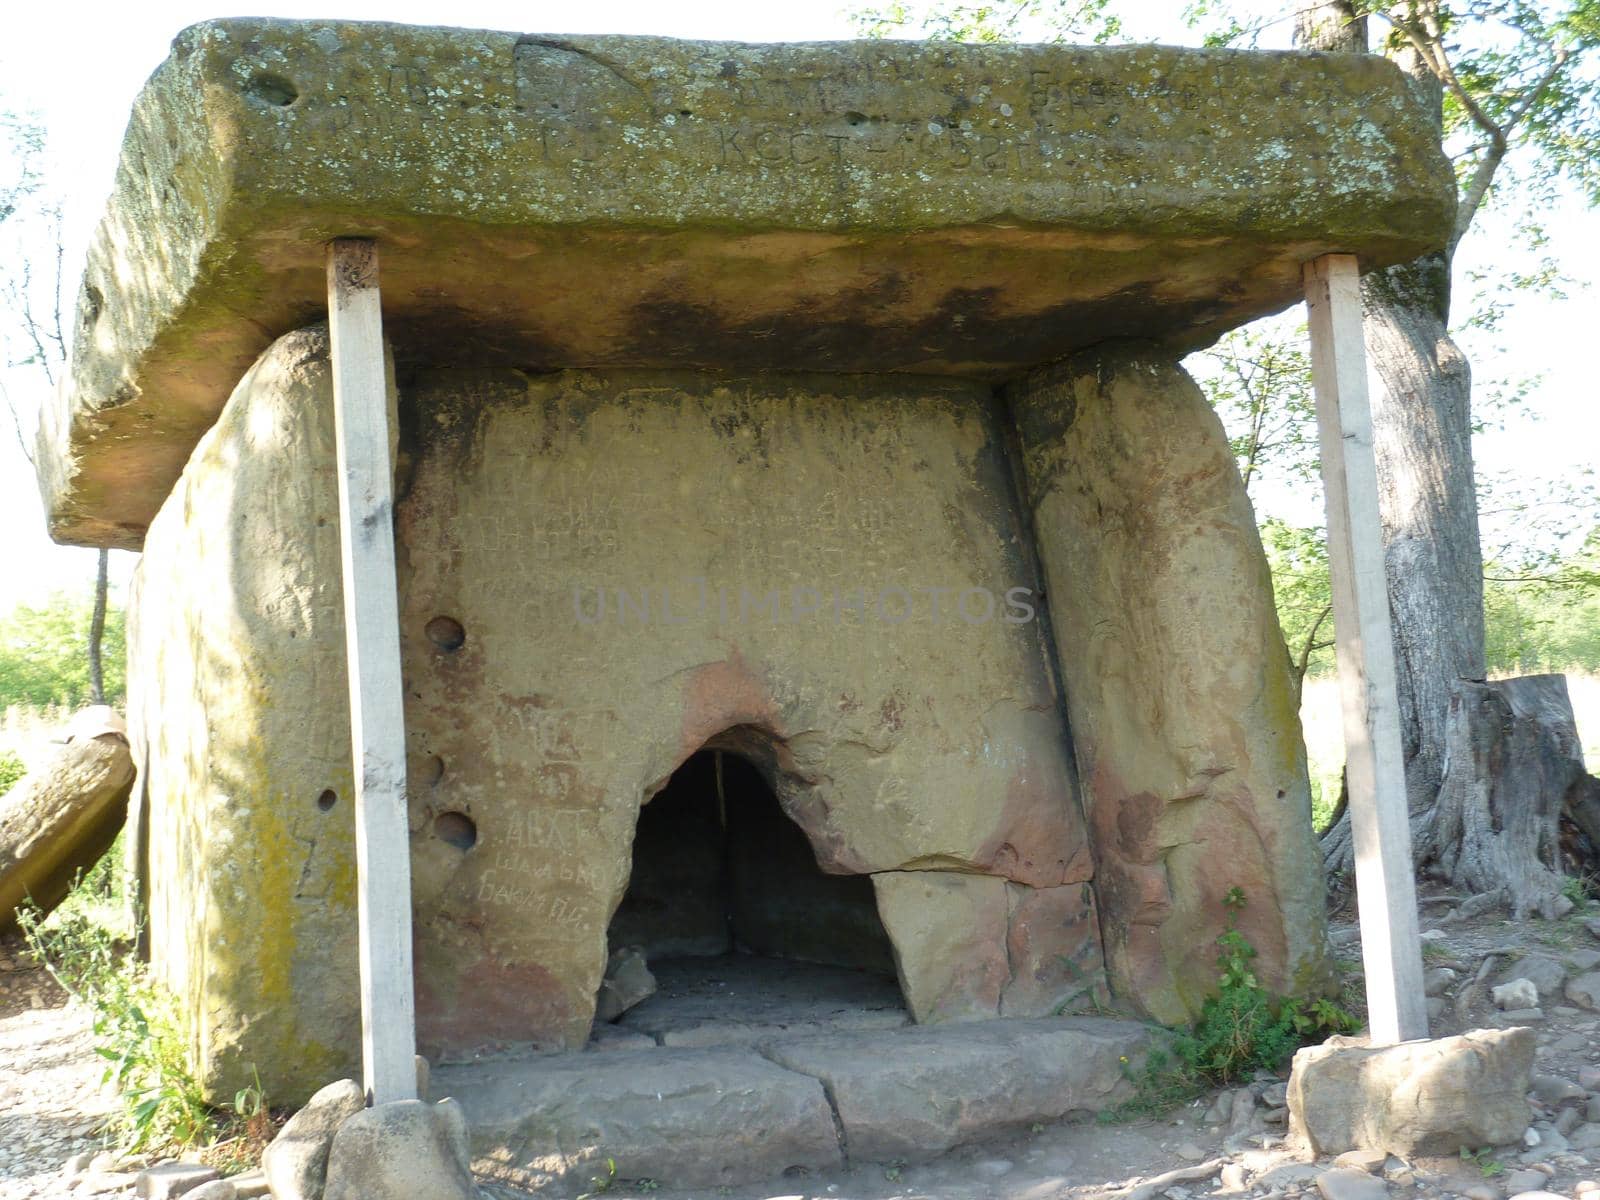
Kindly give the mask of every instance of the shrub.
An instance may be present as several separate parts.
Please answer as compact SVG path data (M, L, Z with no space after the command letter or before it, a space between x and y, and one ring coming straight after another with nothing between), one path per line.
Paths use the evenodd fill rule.
M26 774L26 767L22 760L15 753L8 751L0 751L0 797L12 788L16 782Z
M1151 1051L1141 1074L1132 1077L1139 1094L1111 1115L1132 1116L1165 1111L1202 1093L1210 1087L1239 1082L1260 1069L1279 1071L1296 1048L1323 1040L1328 1034L1352 1032L1357 1024L1347 1011L1328 998L1305 1000L1271 995L1259 982L1252 965L1258 952L1238 928L1235 919L1246 903L1241 889L1233 888L1224 899L1229 911L1227 927L1218 938L1219 991L1205 1001L1193 1026L1174 1031L1166 1047Z
M216 1126L189 1064L174 997L139 964L131 960L127 947L110 927L96 918L91 905L66 903L47 921L36 908L26 907L17 914L31 953L72 996L91 1012L97 1053L108 1062L101 1083L114 1087L122 1103L108 1130L128 1150L194 1146L209 1141Z

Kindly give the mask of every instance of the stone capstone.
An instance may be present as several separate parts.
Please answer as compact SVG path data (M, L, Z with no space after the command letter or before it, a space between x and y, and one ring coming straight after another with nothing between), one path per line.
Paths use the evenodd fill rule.
M1157 339L1177 353L1301 297L1301 263L1330 250L1360 254L1366 267L1408 261L1443 245L1453 220L1455 185L1432 121L1382 57L1163 47L975 46L884 41L776 46L619 37L557 37L379 24L234 19L188 28L135 102L112 198L88 259L67 386L41 422L41 486L58 540L135 548L234 383L269 344L324 309L323 245L333 236L373 236L383 245L384 321L410 361L434 365L509 365L537 372L572 366L899 371L996 379L1116 336Z
M1510 1144L1521 1138L1532 1116L1527 1098L1537 1040L1529 1028L1478 1030L1454 1037L1373 1048L1356 1039L1336 1037L1319 1046L1303 1048L1295 1054L1288 1090L1292 1132L1318 1154L1332 1154L1355 1148L1386 1152L1408 1159L1419 1154L1453 1155L1461 1149Z
M136 772L123 719L103 705L84 709L71 723L65 745L0 796L0 930L12 924L18 907L30 901L46 914L64 899L78 873L92 867L110 847L123 824Z
M481 1197L471 1173L467 1128L460 1106L450 1098L431 1104L415 1099L397 1101L362 1109L341 1123L328 1150L327 1175L322 1200L477 1200Z
M263 1154L262 1168L274 1200L321 1200L326 1182L330 1147L337 1132L348 1119L365 1110L365 1096L360 1084L346 1078L323 1087L285 1124Z

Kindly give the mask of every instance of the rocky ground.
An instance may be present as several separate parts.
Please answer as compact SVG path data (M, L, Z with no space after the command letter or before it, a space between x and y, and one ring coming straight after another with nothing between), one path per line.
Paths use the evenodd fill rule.
M1533 1192L1600 1200L1600 997L1588 996L1579 980L1600 968L1600 904L1556 920L1514 923L1437 894L1423 898L1423 922L1433 1032L1440 1037L1473 1028L1527 1025L1537 1030L1540 1045L1533 1095L1535 1118L1521 1146L1484 1148L1474 1157L1374 1160L1356 1153L1342 1161L1306 1161L1283 1142L1282 1079L1263 1075L1244 1087L1213 1094L1163 1118L1122 1124L1060 1124L958 1151L928 1164L856 1164L849 1171L781 1180L764 1186L691 1192L673 1189L671 1181L599 1180L593 1189L608 1196L682 1200L699 1197L871 1200L990 1198L997 1200L1195 1200L1216 1195L1238 1200L1440 1200L1445 1197L1492 1200ZM0 1200L133 1196L133 1166L104 1151L94 1131L113 1103L97 1087L103 1063L92 1051L88 1015L71 1005L45 973L22 962L14 942L0 943ZM1359 969L1360 946L1352 915L1335 918L1333 944L1347 971ZM1490 996L1496 985L1527 978L1537 996L1534 1006L1503 1012ZM523 1195L495 1184L486 1193L507 1200ZM1502 993L1502 1005L1527 1000ZM76 1156L80 1171L63 1169Z

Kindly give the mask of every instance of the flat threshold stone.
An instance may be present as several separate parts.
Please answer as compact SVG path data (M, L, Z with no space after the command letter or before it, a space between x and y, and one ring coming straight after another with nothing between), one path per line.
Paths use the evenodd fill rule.
M679 1050L661 1048L520 1058L437 1068L430 1079L432 1093L457 1098L466 1113L476 1168L522 1186L587 1190L593 1179L604 1185L613 1166L620 1179L651 1179L676 1186L721 1186L774 1178L792 1168L829 1169L843 1162L832 1115L820 1082L780 1067L749 1051L721 1049Z
M1394 67L1378 56L1129 47L987 46L895 42L753 45L629 37L564 37L359 23L233 19L188 28L135 102L112 197L85 270L68 382L42 421L40 474L53 534L62 541L136 548L194 446L250 363L276 338L325 312L324 245L338 235L379 239L386 325L401 365L509 365L531 370L604 366L917 372L997 380L1113 336L1151 337L1183 350L1299 298L1301 263L1326 251L1357 253L1369 267L1407 260L1443 245L1454 209L1454 181L1433 129Z
M476 1168L524 1186L582 1190L612 1168L620 1179L651 1179L668 1186L727 1186L775 1178L795 1168L816 1169L854 1163L929 1159L964 1143L1112 1106L1131 1095L1128 1066L1139 1062L1150 1028L1133 1022L1096 1018L991 1021L789 1038L749 1048L658 1048L515 1058L435 1068L430 1090L457 1098L468 1116Z
M851 1159L860 1161L917 1160L987 1136L1109 1108L1133 1095L1128 1066L1141 1058L1150 1028L1133 1022L1099 1018L988 1021L914 1028L884 1033L838 1034L780 1042L763 1048L773 1062L821 1081L836 1112Z

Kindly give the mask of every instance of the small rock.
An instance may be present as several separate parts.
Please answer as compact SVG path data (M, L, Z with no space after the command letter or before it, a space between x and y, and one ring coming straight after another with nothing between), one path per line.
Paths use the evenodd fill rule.
M1509 1172L1505 1177L1504 1184L1507 1194L1513 1194L1535 1189L1542 1188L1547 1181L1547 1177L1543 1173L1533 1170L1523 1169Z
M1532 1007L1543 1001L1558 1000L1567 977L1567 969L1561 961L1548 955L1535 953L1525 955L1510 965L1501 976L1501 983L1513 982L1519 979L1524 979L1534 984L1539 998L1523 1007Z
M1491 989L1491 998L1496 1007L1502 1010L1516 1010L1533 1008L1538 1002L1538 990L1533 981L1525 978L1516 978Z
M1455 984L1459 977L1458 972L1448 967L1434 967L1424 972L1424 992L1427 997L1438 997L1443 995Z
M1585 1111L1585 1117L1587 1121L1594 1123L1600 1123L1600 1096L1591 1096L1587 1103Z
M1584 1123L1584 1115L1582 1109L1575 1107L1566 1107L1561 1110L1554 1122L1555 1131L1568 1137Z
M1266 1125L1281 1126L1287 1124L1289 1117L1289 1110L1286 1105L1266 1110L1262 1117Z
M1600 950L1585 948L1568 951L1564 957L1567 964L1580 974L1600 968Z
M1591 971L1567 981L1565 993L1568 1000L1579 1007L1591 1010L1600 1010L1600 971Z
M1317 1176L1316 1185L1324 1200L1385 1200L1388 1195L1388 1186L1384 1181L1362 1170L1336 1167Z
M1570 1149L1586 1152L1600 1149L1600 1124L1591 1123L1582 1125L1570 1132L1568 1139Z
M1551 1192L1542 1190L1531 1190L1512 1194L1509 1200L1565 1200L1565 1198Z
M234 1186L239 1200L252 1200L270 1195L270 1189L264 1172L258 1169L231 1177L230 1181Z
M365 1095L360 1085L353 1080L346 1079L327 1085L312 1096L305 1106L290 1119L263 1154L263 1169L276 1200L316 1200L322 1194L326 1177L329 1148L336 1132L346 1120L365 1109Z
M1542 1140L1541 1134L1534 1127L1530 1127L1524 1132L1522 1140L1524 1146L1531 1149L1539 1146Z
M478 1194L470 1169L466 1123L460 1105L448 1098L434 1105L411 1099L387 1103L357 1112L340 1126L328 1151L324 1200L414 1200L420 1196L433 1200L477 1200Z
M1419 936L1420 940L1428 942L1443 942L1447 936L1444 931L1436 928L1432 928L1421 932Z
M1222 1091L1205 1111L1202 1119L1204 1123L1213 1125L1226 1123L1230 1119L1234 1095L1232 1091Z
M1197 1162L1205 1159L1205 1153L1200 1147L1191 1142L1186 1142L1179 1145L1175 1152L1178 1157L1191 1162Z
M89 1169L93 1156L86 1152L73 1155L67 1159L62 1168L62 1175L64 1179L71 1180L83 1174Z
M1570 898L1563 894L1557 894L1551 904L1551 914L1554 919L1561 919L1571 914L1576 906Z
M1585 927L1591 935L1600 940L1600 918L1595 918L1584 921Z
M1502 1019L1513 1024L1544 1020L1545 1015L1541 1008L1533 1008L1508 1010L1502 1014Z
M1334 1161L1334 1167L1340 1169L1355 1169L1372 1173L1382 1169L1388 1158L1386 1151L1370 1149L1354 1149L1339 1154Z
M1242 1163L1231 1162L1223 1165L1219 1174L1220 1187L1223 1191L1234 1192L1244 1190L1246 1174Z
M227 1179L217 1179L199 1186L186 1194L188 1200L237 1200L238 1195L235 1185Z
M595 1021L611 1023L657 991L656 977L649 970L643 950L636 946L624 946L611 953L598 995Z
M1262 1090L1260 1099L1263 1105L1270 1109L1287 1106L1287 1081L1277 1081Z
M1600 1091L1600 1066L1582 1065L1577 1070L1577 1084L1590 1092Z
M1467 1200L1501 1200L1501 1194L1498 1189L1486 1183L1477 1183L1468 1185L1460 1189L1460 1194Z
M1570 1081L1555 1075L1544 1073L1535 1073L1532 1078L1531 1090L1538 1099L1548 1105L1555 1106L1571 1101L1585 1101L1587 1094L1587 1090Z
M1430 1022L1435 1021L1443 1016L1448 1006L1446 998L1438 996L1426 998L1425 1007Z
M196 1163L170 1162L149 1167L139 1172L135 1182L135 1195L143 1200L167 1200L190 1193L202 1185L218 1179L219 1171Z
M1600 1181L1585 1179L1577 1182L1574 1187L1574 1191L1575 1195L1582 1195L1593 1192L1600 1192Z

